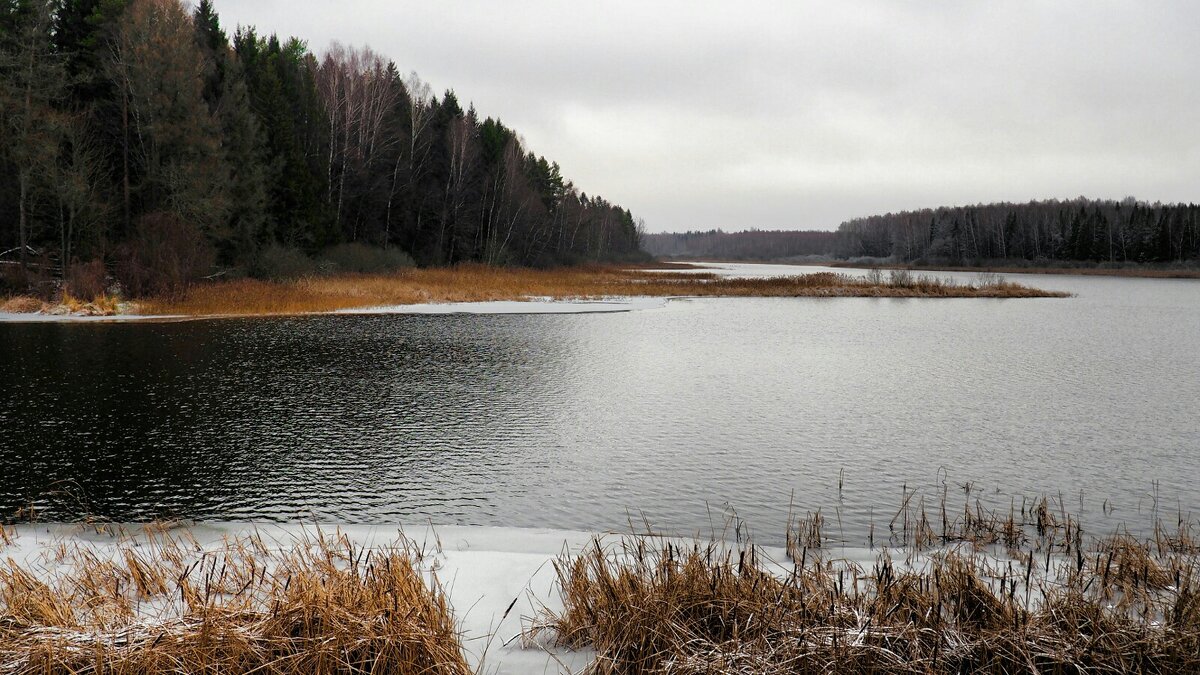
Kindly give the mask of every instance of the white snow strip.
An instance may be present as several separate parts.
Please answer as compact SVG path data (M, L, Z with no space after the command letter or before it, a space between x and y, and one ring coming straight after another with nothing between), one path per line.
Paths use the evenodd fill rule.
M537 297L524 301L503 301L417 304L363 307L324 312L309 313L304 315L341 314L364 315L409 314L435 315L460 314L496 315L501 314L581 314L627 312L665 307L670 298L637 296L612 298L601 300L557 300L550 298ZM53 314L0 312L0 323L75 323L198 320L224 318L246 318L253 315L148 315L120 314L108 316L61 315Z
M602 313L623 312L659 308L666 305L668 298L638 296L595 300L556 300L545 298L531 298L527 301L501 301L415 304L356 308L340 310L334 313L343 314L562 314Z
M446 592L462 634L467 657L478 673L509 674L579 672L595 655L591 650L574 651L550 645L524 646L517 636L544 609L561 612L562 606L555 584L554 560L563 553L574 555L592 544L594 533L563 530L470 526L312 524L314 523L193 523L185 529L203 551L221 550L228 540L256 535L271 548L290 549L299 543L313 540L319 529L324 536L343 535L358 549L389 547L403 537L428 552L441 551L427 560ZM142 545L148 541L142 525L104 525L102 529L86 524L22 524L9 529L16 535L9 546L0 542L0 557L35 573L53 574L55 553L63 544L84 546L99 559L121 560L121 550ZM837 565L871 569L882 550L836 547L812 552ZM781 547L760 547L765 569L783 577L792 573L792 564ZM907 570L923 566L936 549L906 558L902 551L893 550L896 569ZM620 542L623 535L604 535L603 547ZM693 540L672 538L678 543L687 544Z
M96 316L61 314L27 313L0 312L0 323L67 323L84 322L89 323L155 321L165 321L192 318L182 315L150 315L120 314L105 316Z
M385 547L396 543L401 535L431 551L440 544L442 553L436 557L438 578L443 584L463 634L468 658L476 669L482 659L484 673L560 673L564 663L574 672L583 668L593 657L593 652L551 648L523 647L519 638L523 620L526 624L545 607L562 610L554 585L555 575L551 560L565 551L578 552L593 536L583 532L510 528L446 526L385 526L243 523L205 523L188 526L188 532L204 550L220 549L225 539L258 533L266 543L288 548L316 533L318 526L324 534L344 533L357 548ZM16 526L13 545L0 546L0 556L28 569L46 570L56 545L65 542L88 546L100 559L119 558L119 547L128 547L146 539L139 525L116 526L118 536L82 524L28 524Z

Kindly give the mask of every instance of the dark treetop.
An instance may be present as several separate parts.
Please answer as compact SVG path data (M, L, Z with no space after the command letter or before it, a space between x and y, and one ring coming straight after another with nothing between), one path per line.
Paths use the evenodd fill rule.
M598 196L585 194L562 176L558 165L528 151L515 131L462 105L452 90L437 97L415 74L405 75L381 54L335 44L319 59L299 38L283 39L244 27L229 37L208 0L191 12L178 0L0 0L0 252L9 285L26 287L65 278L114 274L133 292L157 292L211 273L273 273L338 245L388 249L395 260L444 265L461 261L537 265L626 259L639 256L638 227L629 211Z

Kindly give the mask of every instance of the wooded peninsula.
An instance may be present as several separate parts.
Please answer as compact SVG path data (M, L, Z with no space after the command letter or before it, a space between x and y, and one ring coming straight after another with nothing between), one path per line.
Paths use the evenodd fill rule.
M191 10L178 0L11 0L0 3L0 223L0 289L46 296L59 287L84 299L104 294L114 279L128 296L172 295L201 279L293 277L316 272L379 272L414 265L448 265L466 261L497 265L541 266L642 259L637 222L630 211L596 194L585 193L562 175L559 166L527 148L516 130L461 103L453 91L435 94L427 83L369 49L334 45L318 58L301 39L262 34L246 26L229 36L209 0Z
M869 288L843 278L757 288L696 274L671 276L597 267L538 276L536 269L645 262L654 256L701 259L865 261L870 264L964 266L1050 264L1186 266L1200 258L1200 206L1083 199L931 209L850 220L836 231L648 233L629 210L575 186L554 162L531 151L516 131L460 102L453 89L437 95L423 80L369 49L334 44L319 57L300 39L260 34L251 26L227 34L211 1L203 0L192 10L179 0L9 0L0 5L0 221L13 224L0 229L0 290L10 311L38 311L48 301L104 313L115 310L118 297L148 299L147 306L176 309L207 307L242 313L271 313L270 307L360 306L366 296L450 301L467 296L510 299L625 293L657 295L973 295L979 292L880 280ZM529 267L527 272L490 275L501 286L482 293L463 285L484 281L477 268L461 269L448 280L410 271L369 293L332 280L348 274L382 278L416 266L431 268L463 265ZM319 297L297 298L297 280L329 279ZM990 295L1026 295L1011 286L990 288ZM290 299L266 303L249 300L272 292ZM418 283L432 283L443 292L414 292Z

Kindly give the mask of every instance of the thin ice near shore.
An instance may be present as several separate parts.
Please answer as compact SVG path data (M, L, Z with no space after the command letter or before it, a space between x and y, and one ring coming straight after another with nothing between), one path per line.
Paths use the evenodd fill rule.
M540 648L521 642L522 623L547 608L562 608L555 602L553 558L565 550L579 550L592 535L580 532L483 527L373 526L298 524L210 523L169 529L161 525L28 524L7 528L9 544L0 543L0 590L20 580L12 575L14 569L25 569L52 587L70 581L73 568L81 559L124 567L137 560L147 563L165 550L172 557L176 548L164 542L182 542L190 557L180 562L198 584L207 584L205 561L224 561L229 552L254 548L246 542L261 541L273 556L315 546L323 538L354 552L360 560L370 560L365 551L377 556L400 543L416 552L429 584L441 583L452 608L467 662L474 670L483 662L488 673L557 673L561 662L577 670L590 662L591 652ZM117 624L124 627L112 635L125 641L140 631L158 632L187 618L180 602L180 589L167 589L161 596L143 597L131 581L124 592L133 593L137 615ZM60 640L75 635L82 644L90 641L86 627L54 632ZM0 623L7 609L0 603Z
M343 541L355 550L378 552L405 540L423 553L424 572L442 583L454 611L467 661L473 668L499 674L558 672L565 666L575 673L590 664L595 652L586 648L576 650L554 644L553 637L529 638L529 628L547 614L564 612L554 564L563 554L576 555L610 538L585 532L491 527L437 526L382 526L296 524L208 523L168 529L162 525L26 524L8 528L10 543L0 548L7 565L0 565L0 584L14 568L30 570L51 587L69 578L73 562L81 558L126 566L132 554L144 561L164 549L164 540L184 541L193 552L189 560L181 561L194 574L202 574L204 559L217 559L251 539L263 541L273 553L312 545L320 538ZM137 598L137 619L129 623L126 631L151 630L181 620L182 609L171 601L179 591L168 589L161 597ZM841 549L845 565L868 566L877 553L866 549ZM784 548L763 548L766 557L782 562L774 566L776 573L785 577L790 571ZM86 641L89 637L77 628L72 634Z
M13 597L14 584L52 589L95 580L92 576L73 576L82 563L109 586L121 587L132 615L105 614L107 626L66 621L26 629L86 647L99 639L132 644L174 630L196 630L197 616L181 598L196 584L218 584L218 605L239 593L246 562L250 561L249 583L298 551L312 551L336 561L336 568L356 574L389 551L404 550L415 562L430 588L444 590L465 661L474 672L519 673L578 671L598 664L578 621L577 593L579 564L610 566L607 575L641 570L626 581L653 584L668 560L682 561L690 555L706 556L714 573L748 582L761 572L783 583L808 574L844 601L870 589L871 579L903 579L911 572L923 574L964 554L987 575L997 574L1004 592L1031 602L1030 588L1020 577L1042 567L1041 558L1015 567L1001 545L983 549L963 541L906 553L893 560L886 549L828 548L819 535L819 521L799 520L786 547L749 547L744 543L564 531L485 527L218 523L189 525L28 524L7 528L0 537L0 549L7 563L0 566L0 600ZM1057 553L1033 579L1036 584L1060 585ZM180 575L154 582L155 561L166 561L164 568L184 570ZM868 625L854 624L843 637L863 637ZM226 563L240 574L232 584L224 581ZM10 609L0 602L0 620ZM844 630L832 623L821 630ZM1164 579L1168 591L1177 580Z

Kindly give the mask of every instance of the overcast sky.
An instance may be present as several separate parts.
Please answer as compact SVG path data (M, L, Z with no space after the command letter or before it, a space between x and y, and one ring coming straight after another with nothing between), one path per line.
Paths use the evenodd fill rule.
M977 2L929 0L737 2L589 1L342 0L336 3L274 0L214 0L226 28L242 24L302 38L319 54L333 41L369 46L430 82L437 92L453 87L462 102L473 101L482 116L496 116L523 135L530 149L557 162L582 190L601 194L645 219L649 231L721 228L831 229L850 217L929 206L1056 197L1140 198L1155 201L1200 201L1200 2L1065 0Z

